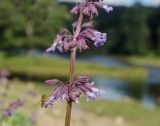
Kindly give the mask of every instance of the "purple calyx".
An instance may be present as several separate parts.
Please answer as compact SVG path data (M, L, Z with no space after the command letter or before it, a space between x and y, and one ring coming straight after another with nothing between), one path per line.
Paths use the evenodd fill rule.
M51 107L54 105L55 100L59 100L61 101L66 100L70 100L75 103L79 103L80 100L79 99L82 93L83 94L86 96L88 102L88 100L94 100L98 97L100 96L101 92L99 89L94 86L94 82L91 82L89 77L87 76L80 76L72 83L74 84L69 84L69 82L68 82L65 84L55 84L56 87L55 88L51 94L46 101L45 100L44 107L52 106ZM48 81L46 81L47 86L48 85ZM53 79L53 81L55 80L57 79ZM50 79L49 82L51 81Z

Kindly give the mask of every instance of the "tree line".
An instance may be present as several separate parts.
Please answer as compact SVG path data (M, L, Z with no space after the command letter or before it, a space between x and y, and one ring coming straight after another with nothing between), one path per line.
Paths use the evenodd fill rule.
M74 21L74 17L73 17L67 12L73 5L64 3L60 5L54 0L7 0L1 0L0 3L0 50L8 51L25 49L23 50L36 49L43 50L47 48L60 29L66 25L69 27L71 26L71 22ZM160 54L160 7L155 8L153 7L147 7L140 5L138 3L131 7L125 7L121 6L117 7L114 7L114 11L110 14L107 14L100 11L100 16L97 20L96 27L100 30L108 33L108 41L106 45L98 50L94 50L95 53L99 53L104 54L108 53L113 54L124 54L128 55L133 54L139 54L143 55L150 54Z

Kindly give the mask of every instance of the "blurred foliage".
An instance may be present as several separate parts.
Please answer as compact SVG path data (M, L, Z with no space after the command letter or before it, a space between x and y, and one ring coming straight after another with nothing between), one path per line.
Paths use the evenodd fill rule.
M50 42L56 34L65 24L70 17L63 6L58 6L58 3L54 0L24 0L1 0L0 3L0 42L1 44L0 49L9 49L10 51L14 49L18 49L25 48L23 49L36 48L40 48L38 49L44 48L50 44Z
M114 118L118 116L120 116L122 117L129 122L131 126L159 126L160 124L159 117L160 113L160 109L157 107L156 109L152 110L150 110L146 108L136 101L132 100L126 98L124 101L103 101L105 100L92 101L88 103L84 102L81 102L81 105L84 110L87 111L93 112L99 115L103 116L105 115Z
M32 124L28 121L30 120L26 117L27 116L21 113L16 113L16 114L10 117L4 117L3 120L0 121L3 121L2 126L29 126Z
M0 48L7 52L6 49L9 49L8 53L13 50L27 49L31 49L35 48L40 50L48 47L55 36L61 28L65 26L70 27L73 20L68 12L74 4L62 3L59 5L56 0L13 0L0 0L0 44L1 42ZM109 14L104 13L104 11L100 10L100 15L96 21L96 27L97 29L108 33L108 42L105 46L97 50L94 48L91 53L98 53L104 54L108 53L115 54L139 54L143 55L150 54L160 54L160 7L155 8L153 7L147 7L140 5L138 3L131 7L122 7L124 6L115 7L113 12ZM87 53L90 53L88 50Z
M160 8L154 8L141 6L140 4L136 4L132 7L115 7L114 10L111 15L106 16L102 13L100 17L99 21L97 25L98 28L108 32L109 34L109 41L107 45L101 50L103 54L104 53L125 54L129 55L134 54L147 55L152 53L155 54L159 54L159 43L160 45L159 36L159 30L158 30L160 26Z

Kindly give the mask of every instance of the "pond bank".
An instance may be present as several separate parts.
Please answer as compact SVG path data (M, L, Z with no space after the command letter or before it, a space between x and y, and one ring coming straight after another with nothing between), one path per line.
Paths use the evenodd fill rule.
M21 77L22 79L39 80L37 79L43 80L56 77L61 78L68 78L69 66L69 60L67 59L59 58L55 57L51 58L45 56L37 57L30 57L25 55L23 56L10 57L0 56L0 69L5 68L11 71L13 77ZM145 69L138 67L130 67L126 68L122 67L109 67L102 65L94 63L81 61L77 61L76 66L76 74L79 75L85 74L94 77L98 77L98 76L102 77L106 77L124 79L130 81L140 82L145 79L147 75L147 71Z

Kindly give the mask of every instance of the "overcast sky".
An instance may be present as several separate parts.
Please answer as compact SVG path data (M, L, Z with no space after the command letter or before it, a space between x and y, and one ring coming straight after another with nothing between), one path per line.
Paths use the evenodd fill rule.
M160 5L160 0L104 0L106 3L116 5L125 5L129 6L133 4L137 1L138 1L144 4L144 5L151 6L156 6ZM73 2L78 1L80 0L58 0L61 1L66 1L71 2L69 1Z

